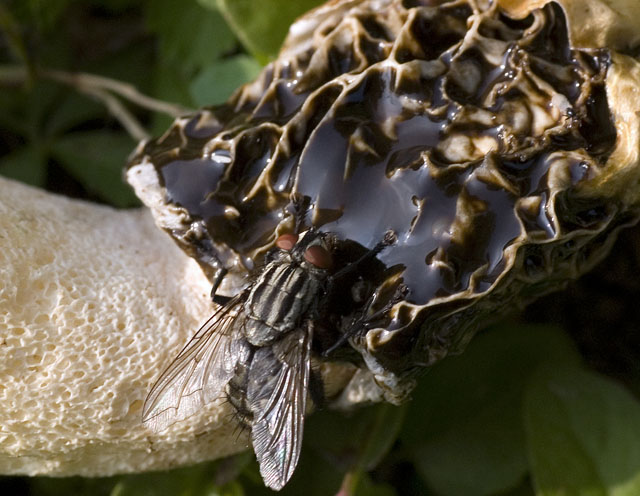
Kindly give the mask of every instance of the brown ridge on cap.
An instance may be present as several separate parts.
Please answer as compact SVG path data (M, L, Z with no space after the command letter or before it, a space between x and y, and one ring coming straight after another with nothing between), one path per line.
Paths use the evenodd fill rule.
M640 26L637 21L640 17L640 3L636 0L497 0L498 5L512 16L516 18L524 18L534 9L541 8L553 1L559 3L567 15L572 45L581 48L595 48L606 47L624 52L637 48L640 43Z

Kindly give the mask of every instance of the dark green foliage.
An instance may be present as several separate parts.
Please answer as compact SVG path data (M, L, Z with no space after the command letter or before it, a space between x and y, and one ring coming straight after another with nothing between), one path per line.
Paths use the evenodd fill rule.
M138 201L121 179L123 165L137 142L122 129L118 119L106 108L104 100L74 84L53 81L52 71L64 71L65 75L82 72L111 78L117 82L131 84L143 93L163 101L181 104L186 108L223 102L237 86L254 78L261 65L246 54L217 8L191 0L180 2L172 0L100 0L82 1L60 0L11 0L0 5L0 174L45 188L122 207L138 205ZM111 92L151 135L163 132L174 117L149 111Z
M640 404L626 390L615 383L591 372L564 365L553 367L544 367L537 371L526 394L524 405L528 452L535 486L540 495L571 494L580 494L632 496L640 494Z
M323 2L316 0L300 0L294 1L272 0L200 0L200 3L213 9L217 8L223 14L238 37L251 54L259 61L264 63L276 55L286 35L289 25L299 16Z

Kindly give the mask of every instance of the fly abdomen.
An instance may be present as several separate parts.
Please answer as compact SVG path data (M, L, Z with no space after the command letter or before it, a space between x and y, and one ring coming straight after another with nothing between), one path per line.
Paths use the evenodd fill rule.
M276 387L282 367L282 363L274 354L272 347L256 347L242 339L242 346L248 352L243 354L242 359L236 362L233 376L226 386L225 390L227 398L234 408L240 422L245 429L251 427L254 417L264 410Z
M245 304L245 310L247 317L244 327L244 334L250 343L257 346L266 346L278 339L281 335L298 327L301 321L306 315L313 300L317 297L320 290L320 284L317 279L310 275L309 271L297 264L272 262L263 271L252 288Z
M238 360L235 364L234 369L234 373L230 380L225 387L225 391L227 398L234 408L237 414L240 424L245 428L250 428L253 417L252 413L247 402L247 394L249 375L251 364L254 358L255 348L245 340L237 340L234 345L243 348L243 353L238 353Z
M274 355L272 347L257 348L249 370L248 381L246 395L246 403L249 410L255 414L259 414L266 411L266 408L276 388L282 367L282 363Z

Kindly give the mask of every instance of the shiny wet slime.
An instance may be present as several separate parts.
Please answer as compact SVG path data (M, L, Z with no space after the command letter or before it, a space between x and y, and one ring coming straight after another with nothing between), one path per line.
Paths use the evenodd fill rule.
M580 50L570 47L563 10L554 2L520 20L511 19L495 6L484 8L472 0L437 2L429 0L335 1L308 14L294 24L278 59L264 68L258 80L239 89L227 103L178 119L161 138L140 144L128 167L127 177L160 224L200 264L213 282L227 270L221 289L231 295L247 285L280 234L294 231L291 196L308 199L306 226L335 235L344 245L336 255L336 270L373 248L389 229L397 233L397 241L351 280L352 288L363 286L368 296L345 305L340 297L327 311L327 321L338 326L328 343L313 343L318 355L340 337L340 323L357 318L367 298L375 300L367 312L385 307L403 284L409 291L378 324L355 336L350 343L391 402L404 397L416 372L449 354L461 350L479 326L503 312L560 286L589 268L605 254L616 230L629 220L612 200L584 202L574 191L604 164L617 140L605 92L605 75L610 62L608 50Z

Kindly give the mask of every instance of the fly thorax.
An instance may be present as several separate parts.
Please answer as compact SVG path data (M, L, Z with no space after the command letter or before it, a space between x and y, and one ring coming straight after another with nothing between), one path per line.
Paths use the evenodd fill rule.
M255 346L266 346L281 338L283 334L291 331L299 326L309 315L321 293L322 287L321 280L303 265L298 263L277 261L268 264L261 273L252 287L244 307L247 318L244 327L244 333L248 341Z

